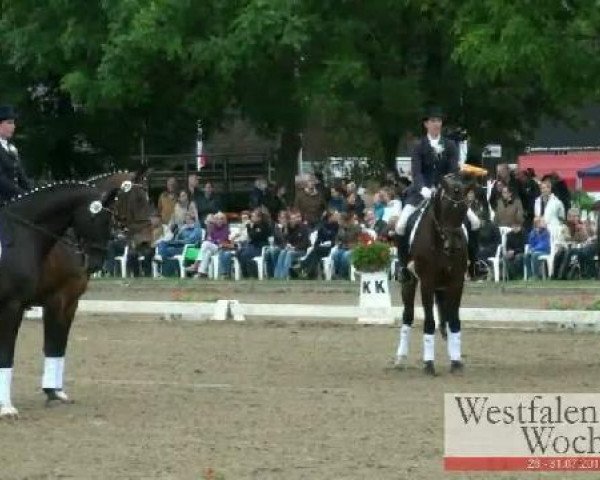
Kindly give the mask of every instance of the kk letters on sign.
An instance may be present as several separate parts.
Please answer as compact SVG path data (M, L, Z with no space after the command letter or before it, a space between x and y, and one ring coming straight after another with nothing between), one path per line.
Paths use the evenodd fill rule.
M391 306L391 298L388 279L387 272L366 273L361 273L360 278L360 298L361 316L358 323L390 324L394 322Z

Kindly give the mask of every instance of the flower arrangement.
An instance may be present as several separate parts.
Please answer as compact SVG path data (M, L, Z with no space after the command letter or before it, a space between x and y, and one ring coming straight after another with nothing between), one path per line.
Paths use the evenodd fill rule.
M373 242L366 244L359 244L352 252L352 262L357 271L366 273L383 271L388 268L390 261L390 249L389 245L381 242Z

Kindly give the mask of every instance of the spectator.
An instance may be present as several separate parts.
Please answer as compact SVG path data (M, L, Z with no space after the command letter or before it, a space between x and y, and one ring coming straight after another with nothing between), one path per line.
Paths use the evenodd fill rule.
M273 277L279 254L286 245L286 238L288 234L289 222L289 212L286 210L282 210L278 212L277 221L273 227L273 233L272 237L269 237L269 246L266 252L266 256L265 260L267 269L267 276Z
M476 189L470 189L467 193L467 199L466 197L468 208L478 217L481 222L490 220L490 218L486 200L478 197Z
M534 227L530 233L529 232L528 241L529 251L524 256L524 260L528 279L533 277L541 279L540 264L539 257L550 253L550 234L547 228L545 219L542 217L535 217L534 222ZM544 190L542 188L542 196Z
M497 225L509 227L516 224L523 225L523 208L520 199L515 197L515 193L511 190L509 186L502 186L501 198L497 201L496 208L496 214L494 220Z
M196 201L198 208L198 214L201 225L204 225L207 215L216 213L223 210L220 197L215 193L212 183L206 182L203 192L197 196Z
M347 213L340 215L340 222L337 239L338 243L338 248L333 257L333 262L335 275L339 278L349 278L351 261L350 258L352 249L358 243L359 235L363 231L355 216Z
M173 177L168 177L166 184L166 190L160 194L157 205L158 213L163 224L168 224L172 216L177 200L177 196L176 192L177 188L177 180Z
M328 204L328 209L334 211L342 213L347 211L347 204L345 196L345 192L342 187L332 187L330 190L330 198Z
M393 198L393 193L391 189L386 187L381 190L382 199L385 203L385 206L382 218L381 218L384 222L389 223L390 218L394 216L400 217L402 210L402 204L400 200Z
M335 210L329 210L324 215L324 221L318 229L314 247L301 264L301 268L306 272L306 277L313 279L317 278L319 264L321 259L329 255L332 248L335 244L339 225L339 219L340 213Z
M279 279L285 279L289 278L290 269L294 260L306 254L306 251L310 245L308 226L302 222L302 214L298 211L292 211L290 214L289 226L285 238L286 246L280 251L275 268L274 274L274 278Z
M590 233L586 225L580 219L580 209L573 207L567 212L567 216L564 240L565 247L558 252L556 256L555 263L557 267L555 271L557 279L569 279L572 266L579 266L581 277L586 278L595 278L595 271L594 256L596 252L595 238ZM575 258L576 263L573 262Z
M195 203L190 202L188 194L184 189L179 194L177 202L175 205L173 213L169 222L169 227L175 232L179 228L185 224L185 219L188 214L192 216L197 223L198 221L198 214Z
M385 211L386 203L387 205L386 197L381 191L377 191L373 196L373 208L375 216L377 220L382 220Z
M487 264L489 258L495 256L497 249L501 242L501 234L498 226L494 223L490 221L484 221L479 229L476 259L476 263L480 265ZM487 272L475 266L473 270L473 278L476 278Z
M201 247L201 260L196 262L187 269L190 272L197 272L199 277L207 277L210 263L213 255L217 254L220 248L229 243L229 227L225 213L219 212L210 218L210 221L208 216L206 222L207 235Z
M316 187L315 179L310 175L300 186L303 187L297 190L294 205L295 208L302 213L306 222L311 228L317 225L325 208L325 201L323 196Z
M248 244L248 226L250 223L251 212L247 210L241 211L240 218L241 221L237 228L230 228L229 240L229 244L228 248L222 248L219 254L219 267L220 275L229 276L231 272L232 258L236 250L241 250Z
M279 213L283 210L287 210L288 206L288 203L285 197L286 190L284 186L279 186L273 183L272 183L266 191L265 204L267 208L272 219L278 218Z
M199 224L196 217L192 212L188 212L185 216L185 223L180 227L175 235L171 240L158 242L156 249L158 254L164 259L169 258L182 253L183 249L186 244L197 244L201 241L202 230Z
M523 275L523 261L526 239L524 230L520 224L515 223L507 234L506 241L505 262L506 260L507 275L509 279L521 279Z
M365 204L363 200L357 192L353 183L348 184L355 189L348 191L346 201L347 207L347 211L352 214L356 214L359 219L364 218Z
M374 231L377 237L381 239L386 239L387 242L388 232L390 231L389 224L381 220L377 220L373 207L365 210L364 221L363 225L366 229Z
M262 206L266 206L267 187L267 183L265 179L260 177L255 180L253 188L250 193L250 198L249 203L250 209L258 208Z
M520 185L520 189L523 193L522 202L524 219L523 224L524 229L527 233L531 229L533 224L535 200L540 194L540 189L535 177L535 173L533 169L528 169L524 171L520 171L517 175L517 179Z
M568 188L566 182L555 172L550 173L552 174L547 175L542 178L542 182L546 179L550 180L552 188L552 192L562 203L565 211L569 210L571 206L571 196Z
M247 225L248 241L246 245L239 250L239 258L241 270L244 277L257 276L256 264L253 260L254 257L260 256L262 252L262 248L268 245L268 239L272 233L269 221L265 216L261 209L256 209L252 211L249 224Z
M496 210L498 201L501 197L502 187L507 185L511 190L515 197L521 199L520 185L514 174L506 163L498 164L497 169L497 177L492 189L489 201L490 205L495 212Z
M197 210L199 206L198 203L198 199L202 196L202 192L200 191L199 184L199 179L197 173L192 173L188 175L188 182L187 189L188 197L196 206Z
M535 201L534 209L535 217L543 217L545 226L552 228L559 228L565 219L565 211L563 203L551 192L552 188L551 179L547 178L542 181L540 187L541 194Z

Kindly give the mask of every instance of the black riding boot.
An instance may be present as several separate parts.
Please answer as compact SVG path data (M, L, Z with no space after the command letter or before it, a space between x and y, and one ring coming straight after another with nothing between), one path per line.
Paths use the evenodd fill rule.
M411 275L407 268L408 262L408 249L409 251L408 241L406 235L398 235L397 238L398 262L398 280L403 283L407 282L411 279Z

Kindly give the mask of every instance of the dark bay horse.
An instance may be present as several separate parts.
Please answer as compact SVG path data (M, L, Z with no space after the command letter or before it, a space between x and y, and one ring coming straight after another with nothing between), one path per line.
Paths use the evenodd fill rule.
M95 262L83 262L77 245L72 242L57 242L44 261L40 282L31 305L43 306L44 344L44 372L42 378L42 388L49 402L71 403L63 388L64 380L65 356L70 330L77 310L80 297L86 292L90 275L102 268L104 255ZM91 178L87 181L106 195L117 189L119 193L113 208L115 220L131 234L131 240L139 243L145 236L146 231L151 228L149 218L149 204L145 191L139 183L145 172L141 170L135 172L115 172ZM106 248L106 244L100 246Z
M16 417L18 413L11 401L12 370L15 346L24 311L29 305L34 305L41 286L44 262L57 242L65 242L63 236L70 227L78 243L72 247L79 252L79 259L85 256L92 265L103 262L105 246L110 237L112 212L108 209L112 204L118 190L104 193L84 182L61 182L37 189L10 201L0 209L0 239L2 250L0 257L0 417Z
M417 283L420 282L420 290L424 314L423 356L425 373L435 375L434 358L435 323L433 310L434 298L438 308L442 336L446 339L446 324L450 330L447 340L452 373L463 369L461 357L461 328L459 312L468 260L467 241L463 227L467 213L466 192L472 185L460 174L451 174L444 177L439 188L423 213L412 243L410 254L411 280L402 284L402 297L404 308L399 343L396 356L396 365L402 365L407 357L411 331L414 318L414 305Z

